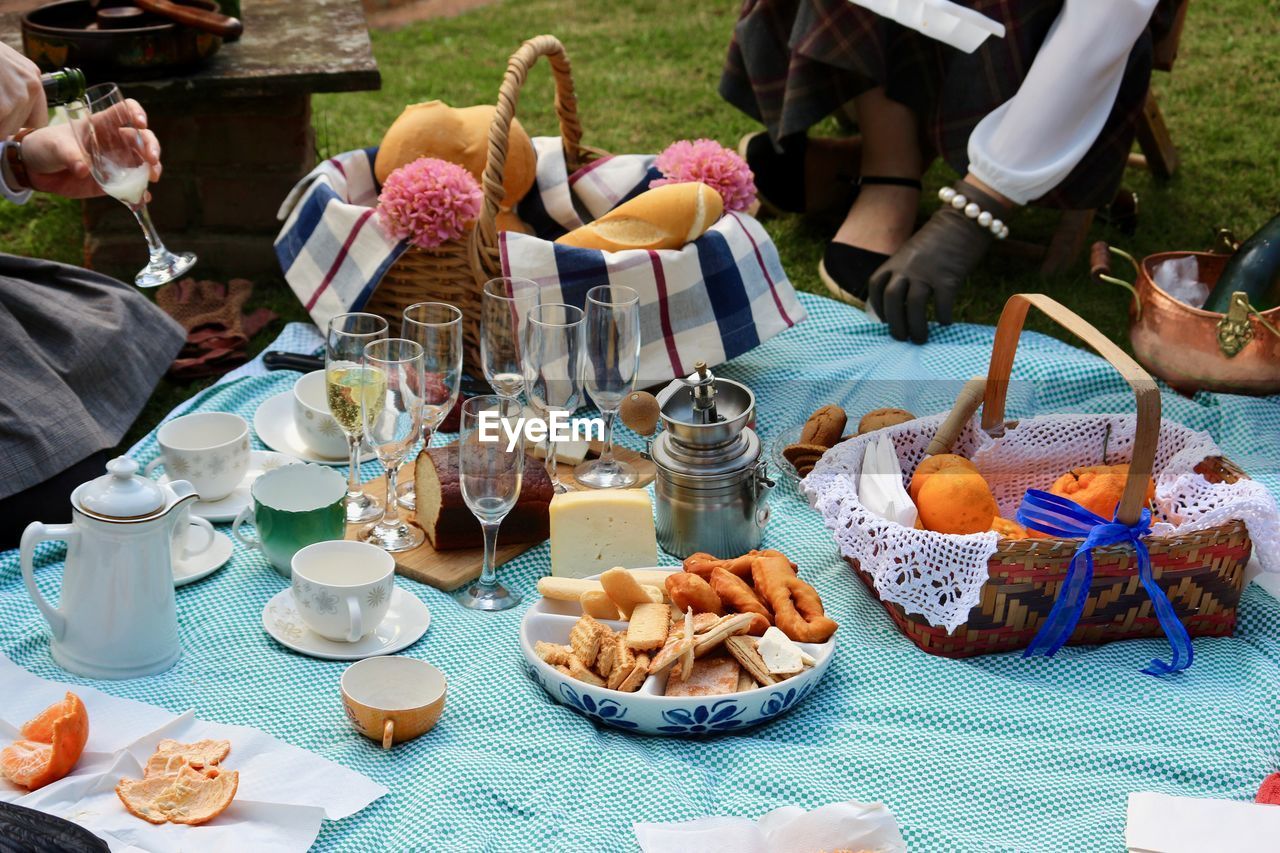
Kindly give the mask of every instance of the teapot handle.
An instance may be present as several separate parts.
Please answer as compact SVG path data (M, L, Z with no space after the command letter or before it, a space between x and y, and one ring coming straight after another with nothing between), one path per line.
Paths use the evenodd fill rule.
M54 639L60 641L66 633L66 617L60 610L55 608L41 595L35 582L33 565L34 549L39 542L52 539L60 539L66 541L69 545L79 539L79 533L72 524L46 525L40 522L33 522L25 529L20 542L20 564L23 577L28 593L50 626Z

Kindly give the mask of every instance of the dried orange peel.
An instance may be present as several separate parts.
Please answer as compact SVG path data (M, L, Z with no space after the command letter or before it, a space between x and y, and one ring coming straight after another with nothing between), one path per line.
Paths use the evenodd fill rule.
M146 766L143 780L122 779L115 790L124 807L133 815L154 824L171 823L199 825L214 819L230 806L238 787L238 772L224 770L218 765L230 753L230 742L225 740L204 740L189 744L167 739L161 741Z
M88 737L89 723L87 710L77 695L68 691L63 700L48 707L39 715L26 723L21 730L22 738L0 751L0 771L9 781L33 791L60 779L68 774L81 756Z

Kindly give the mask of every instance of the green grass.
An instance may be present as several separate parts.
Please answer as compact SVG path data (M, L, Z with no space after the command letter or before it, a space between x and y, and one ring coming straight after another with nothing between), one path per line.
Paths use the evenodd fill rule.
M626 4L600 0L511 0L456 17L372 35L384 83L380 92L316 96L313 107L320 156L374 144L405 104L437 98L458 106L494 102L509 55L528 37L544 31L557 34L570 50L585 143L616 152L656 152L675 139L708 136L730 145L756 125L717 97L716 87L737 3L640 0ZM1092 239L1105 239L1139 256L1162 250L1208 248L1215 227L1228 225L1243 237L1280 209L1280 113L1274 100L1280 89L1280 0L1198 0L1192 3L1175 73L1155 75L1154 85L1183 159L1174 180L1161 184L1142 171L1129 170L1125 183L1141 197L1140 229L1130 237L1096 225ZM1083 257L1070 271L1047 279L1031 263L994 255L972 277L956 307L956 320L991 324L1009 293L1043 290L1062 300L1119 342L1127 343L1127 294L1115 287L1090 283ZM0 244L8 251L76 261L82 233L75 204L47 199L24 209L0 207ZM830 230L819 223L792 218L767 222L790 277L799 289L821 293L815 269ZM521 94L518 116L535 136L556 133L551 74L542 62ZM130 436L141 434L171 407L197 387L162 385ZM1029 211L1013 220L1018 236L1045 243L1057 220L1050 211ZM280 282L259 282L257 300L292 318L301 313ZM931 190L952 177L944 167L935 165L926 182ZM921 218L933 209L932 193L923 194ZM253 343L260 348L274 331L274 327ZM1036 318L1034 328L1054 331Z

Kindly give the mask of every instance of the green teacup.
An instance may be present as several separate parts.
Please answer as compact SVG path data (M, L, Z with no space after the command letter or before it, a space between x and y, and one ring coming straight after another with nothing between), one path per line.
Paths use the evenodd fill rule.
M259 549L280 575L290 579L292 557L301 548L318 542L343 539L345 535L345 508L346 480L332 468L314 464L299 464L281 467L263 474L251 486L252 503L240 512L233 523L232 532L236 539L251 549ZM240 529L246 521L253 523L257 533L256 540L248 538Z

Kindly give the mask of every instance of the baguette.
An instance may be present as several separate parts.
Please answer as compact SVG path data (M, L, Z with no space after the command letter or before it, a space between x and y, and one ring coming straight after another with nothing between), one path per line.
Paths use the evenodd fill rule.
M563 245L614 252L632 249L656 250L661 249L678 249L698 238L718 220L723 212L723 201L718 192L699 182L686 182L655 187L620 205L599 218L560 237L556 242Z

